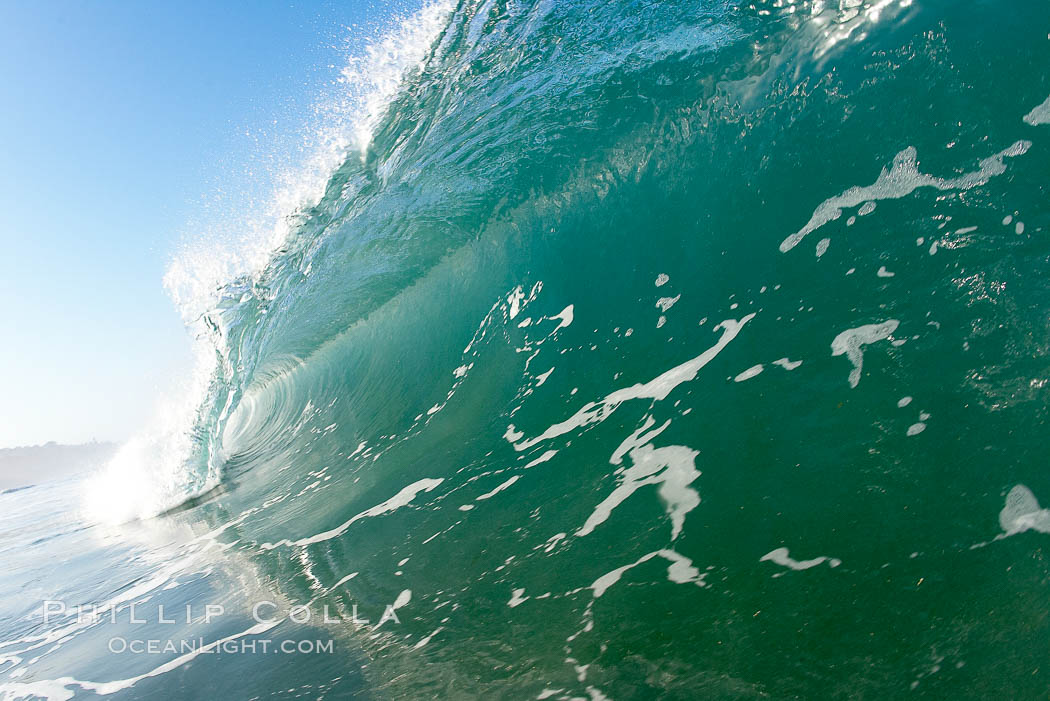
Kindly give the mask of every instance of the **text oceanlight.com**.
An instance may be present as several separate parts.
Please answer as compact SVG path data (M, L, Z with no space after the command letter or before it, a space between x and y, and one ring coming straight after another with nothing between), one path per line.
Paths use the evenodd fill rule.
M108 645L109 652L116 654L188 654L332 654L334 650L334 640L293 640L251 639L225 640L217 642L208 642L202 638L189 640L131 639L118 636L110 639Z

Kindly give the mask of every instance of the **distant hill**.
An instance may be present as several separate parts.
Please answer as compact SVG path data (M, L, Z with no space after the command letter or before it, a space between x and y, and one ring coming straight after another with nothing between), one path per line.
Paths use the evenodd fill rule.
M119 446L115 443L99 442L77 445L66 445L50 442L45 445L0 449L0 491L41 483L57 479L99 467L112 457Z

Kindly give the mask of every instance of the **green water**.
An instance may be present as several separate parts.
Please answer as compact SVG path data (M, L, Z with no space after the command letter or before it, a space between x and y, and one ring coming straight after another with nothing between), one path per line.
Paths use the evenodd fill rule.
M918 2L817 8L813 4L464 2L449 7L419 69L408 72L363 151L353 151L263 270L229 283L207 322L220 360L193 432L196 447L180 474L185 495L218 479L216 489L162 517L9 546L26 561L1 579L4 640L54 632L31 613L44 597L107 601L146 579L144 609L225 603L222 624L145 625L147 631L212 640L252 630L251 603L264 599L347 614L356 603L369 624L280 621L266 636L334 639L333 655L200 657L113 690L126 698L610 698L1043 698L1050 688L1047 542L1050 490L1047 380L1050 376L1050 122L1050 8L1043 2ZM113 624L78 628L60 650L0 670L28 670L0 685L5 695L90 696L177 657L114 656L106 650ZM59 592L39 559L85 552ZM398 601L397 620L375 625L384 607ZM1014 486L1017 504L1000 516ZM28 643L0 643L1 655Z

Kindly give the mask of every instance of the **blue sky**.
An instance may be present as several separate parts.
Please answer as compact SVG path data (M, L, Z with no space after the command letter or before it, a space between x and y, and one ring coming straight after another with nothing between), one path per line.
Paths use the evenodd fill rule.
M249 164L267 159L267 150L292 149L313 102L331 84L352 48L392 11L381 3L189 2L102 2L12 3L0 0L0 383L0 448L41 443L124 439L144 423L158 395L190 367L190 340L162 286L163 273L184 238L198 236L218 191L239 193L232 201L268 191L268 185ZM216 213L229 223L230 212Z

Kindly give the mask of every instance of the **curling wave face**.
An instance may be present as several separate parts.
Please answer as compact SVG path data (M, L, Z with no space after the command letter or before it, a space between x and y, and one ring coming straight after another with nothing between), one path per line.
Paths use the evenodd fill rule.
M162 482L174 486L146 509L166 516L125 528L193 532L154 552L152 603L182 604L218 592L232 602L258 594L346 611L355 603L395 603L400 620L353 625L278 623L285 636L317 626L340 638L343 654L295 668L316 686L384 698L608 698L897 697L919 688L938 698L977 698L1002 687L1029 698L1046 688L1045 561L1032 555L1044 535L1037 497L1050 498L1046 466L1050 229L1050 127L1047 118L1050 17L1036 3L860 2L463 2L429 7L373 52L394 71L363 89L325 180L240 274L192 300L208 368L178 434L191 437ZM183 662L118 688L144 695L163 677L195 689L200 677ZM106 668L55 674L40 689L95 692ZM209 631L213 637L262 634L246 619L240 629ZM241 656L228 665L249 675L262 663ZM149 483L141 456L127 469Z

